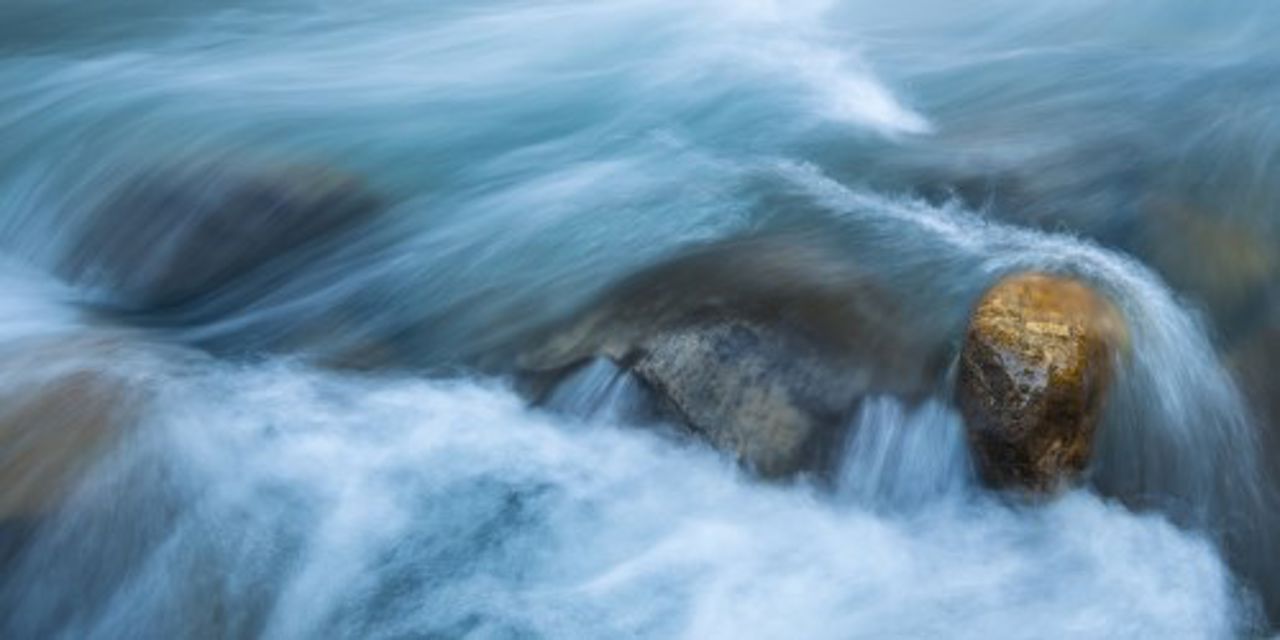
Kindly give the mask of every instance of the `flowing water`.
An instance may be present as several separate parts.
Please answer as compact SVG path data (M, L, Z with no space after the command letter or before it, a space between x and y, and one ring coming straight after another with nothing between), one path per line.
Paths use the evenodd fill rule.
M8 0L0 15L0 363L0 638L272 637L455 638L1235 637L1261 634L1280 611L1280 515L1266 437L1271 419L1245 399L1226 353L1270 321L1280 186L1280 10L1261 0L1212 3L982 0L967 3L726 0L249 2ZM605 361L585 366L533 405L518 391L513 359L543 327L656 260L703 242L774 231L818 236L837 246L908 314L914 340L954 348L974 300L1002 274L1031 268L1086 278L1119 303L1130 326L1133 353L1117 377L1086 486L1039 504L992 494L977 483L946 387L921 402L876 395L861 402L835 476L765 484L650 411L649 390ZM116 315L109 283L59 267L97 249L80 238L97 206L146 168L202 166L210 161L255 166L279 161L321 163L359 175L390 205L387 214L302 259L277 261L174 312ZM1223 253L1166 211L1189 210L1248 231ZM48 483L48 471L88 439L96 444L65 487ZM330 367L353 354L395 366Z

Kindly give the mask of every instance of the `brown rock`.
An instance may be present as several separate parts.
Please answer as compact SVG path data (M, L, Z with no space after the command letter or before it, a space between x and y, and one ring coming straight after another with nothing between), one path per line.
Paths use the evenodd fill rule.
M1045 491L1072 480L1087 467L1104 398L1113 377L1116 356L1127 347L1127 332L1121 314L1107 299L1083 283L1067 278L1040 274L1019 274L1002 280L985 294L973 312L960 359L957 397L967 425L968 437L980 475L992 486Z
M184 352L145 348L115 335L78 335L0 346L0 356L5 362L0 398L0 521L40 518L61 503L76 481L118 437L136 422L150 396L145 383L131 367L143 359L163 358L169 362Z

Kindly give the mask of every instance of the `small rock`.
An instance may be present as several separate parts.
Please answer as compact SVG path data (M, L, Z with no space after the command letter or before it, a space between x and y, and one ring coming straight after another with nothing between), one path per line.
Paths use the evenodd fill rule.
M224 286L271 261L367 219L381 210L383 204L356 178L324 167L308 166L241 168L215 164L146 172L123 183L79 224L77 239L71 246L62 269L72 280L104 290L114 304L130 310L154 310L175 307Z
M1068 278L1039 274L1019 274L1000 281L983 296L973 313L960 358L957 399L967 425L968 437L980 475L997 488L1020 488L1035 491L1048 491L1077 477L1088 465L1103 401L1114 374L1116 356L1128 346L1127 331L1121 314L1109 301L1086 285Z

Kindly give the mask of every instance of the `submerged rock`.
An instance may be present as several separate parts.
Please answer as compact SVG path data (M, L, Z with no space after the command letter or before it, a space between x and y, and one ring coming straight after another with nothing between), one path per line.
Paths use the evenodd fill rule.
M63 269L73 280L103 289L115 304L131 310L153 310L177 306L226 285L276 259L324 239L381 211L382 203L357 178L321 166L295 166L242 168L216 164L147 172L130 179L113 192L84 220L68 253Z
M1077 280L1041 274L1019 274L1002 280L984 295L973 312L960 357L957 398L967 425L968 437L979 473L991 486L1045 491L1072 480L1086 468L1092 452L1094 434L1119 353L1127 348L1127 331L1120 312L1105 297Z
M1226 361L1247 397L1260 431L1260 441L1264 467L1272 475L1272 491L1280 497L1280 376L1275 375L1275 364L1280 361L1280 305L1269 316L1259 321L1259 327L1239 340L1226 355Z
M151 394L142 379L130 372L128 365L140 358L172 358L184 352L144 349L117 336L85 335L0 348L7 365L0 400L0 522L27 521L40 518L60 505L78 477L98 459L100 453L135 424Z
M691 431L765 477L780 477L804 471L825 472L837 450L848 417L865 394L878 391L921 397L938 374L945 359L929 341L911 333L912 324L846 259L816 243L786 238L754 238L700 248L628 279L521 358L522 369L531 372L561 371L595 357L605 356L627 369L654 390L668 410Z
M1144 224L1137 252L1176 287L1202 303L1210 313L1221 333L1229 340L1238 339L1242 333L1248 334L1266 315L1266 303L1280 273L1280 240L1259 215L1229 215L1184 201L1153 198L1144 209Z

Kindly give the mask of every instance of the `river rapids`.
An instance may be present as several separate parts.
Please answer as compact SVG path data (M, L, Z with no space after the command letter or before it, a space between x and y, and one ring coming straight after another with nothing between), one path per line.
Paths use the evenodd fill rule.
M1222 2L745 0L212 0L7 0L0 5L0 556L0 638L1219 638L1268 636L1280 618L1279 387L1268 370L1280 348L1280 7L1263 0ZM646 410L649 390L609 361L588 363L533 401L518 373L519 353L615 283L682 250L711 242L777 233L818 237L838 248L909 318L912 340L954 350L976 298L1004 273L1047 270L1083 277L1117 302L1130 328L1133 350L1110 395L1086 483L1049 500L1024 500L985 489L972 470L961 417L945 390L919 401L879 393L861 400L831 476L765 481ZM235 280L144 311L123 303L105 263L124 259L140 270L164 250L134 222L94 219L142 176L216 190L210 167L319 166L359 177L385 211ZM56 466L77 468L62 487L47 480ZM176 292L201 274L170 273Z

